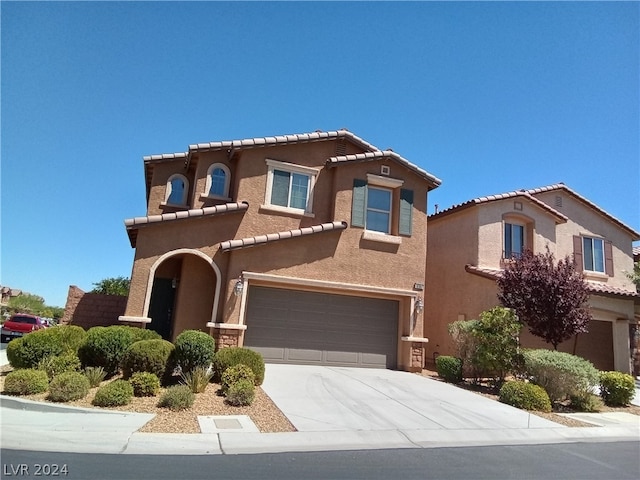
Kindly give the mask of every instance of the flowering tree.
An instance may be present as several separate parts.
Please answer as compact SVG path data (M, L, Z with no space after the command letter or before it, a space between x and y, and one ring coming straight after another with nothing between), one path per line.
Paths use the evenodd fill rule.
M504 306L514 310L522 323L526 324L531 333L552 344L556 350L559 344L580 333L587 333L591 316L587 303L589 295L582 273L577 271L571 258L567 257L555 263L553 254L547 249L546 253L537 254L527 251L519 258L508 264L502 276L498 279L499 299Z

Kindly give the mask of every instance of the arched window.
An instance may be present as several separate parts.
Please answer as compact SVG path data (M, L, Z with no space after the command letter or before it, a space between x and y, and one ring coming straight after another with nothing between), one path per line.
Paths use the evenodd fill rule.
M189 187L188 181L182 174L175 174L170 177L167 182L166 193L166 204L175 205L186 205L187 198Z
M210 166L207 172L207 178L205 190L205 196L215 198L228 199L229 195L230 175L230 171L228 167L222 164L217 163Z

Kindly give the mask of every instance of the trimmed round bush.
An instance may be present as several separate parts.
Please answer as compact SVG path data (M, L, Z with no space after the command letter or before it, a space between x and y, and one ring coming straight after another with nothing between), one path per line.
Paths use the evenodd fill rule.
M198 367L208 368L213 361L215 350L215 343L213 338L206 333L195 330L185 330L176 339L174 357L175 361L181 368L183 373L187 373Z
M33 369L21 369L10 372L5 379L4 392L8 394L17 395L30 395L45 392L50 382L45 371Z
M42 360L38 365L38 369L44 370L50 379L62 373L69 372L76 372L80 370L81 366L80 360L76 353L72 352L68 352L60 355L48 357Z
M46 329L51 333L58 336L61 345L64 352L72 352L77 354L79 347L85 342L87 333L82 327L75 325L59 325Z
M522 409L529 410L547 412L551 412L551 402L549 396L543 388L537 385L522 381L509 381L502 385L499 394L499 400L503 403Z
M158 339L152 340L141 340L134 343L130 346L124 354L121 361L121 366L124 378L127 379L137 372L147 372L155 374L159 379L164 377L170 356L174 349L174 345L166 340Z
M86 341L80 348L78 353L83 366L96 366L103 367L108 376L112 376L118 372L122 358L129 347L142 336L146 335L143 329L121 325L117 325L106 327L92 327L87 333ZM153 334L158 335L154 331Z
M62 373L54 377L49 386L49 392L48 399L55 402L65 402L77 400L83 398L88 394L90 386L89 380L82 373L74 371Z
M253 372L255 377L255 385L260 385L264 382L265 366L262 355L252 350L240 347L221 348L215 355L214 360L215 380L220 382L223 374L228 368L239 364L243 364L249 366Z
M562 401L570 395L574 395L589 391L598 384L599 376L598 371L592 363L580 357L563 352L543 349L535 349L524 351L525 373L533 383L541 386L548 394L552 402Z
M148 372L135 372L129 380L133 388L134 396L138 397L153 396L157 394L160 388L160 381L156 374Z
M243 364L238 364L226 369L222 375L221 382L221 386L222 392L226 395L228 392L230 387L241 380L245 380L249 381L253 384L255 384L255 376L251 368Z
M436 358L436 368L438 376L442 378L447 382L452 383L458 383L463 380L462 369L462 360L451 356L440 356Z
M616 371L600 372L600 394L606 405L611 406L625 406L629 404L635 395L635 381L631 375Z
M34 331L10 342L7 347L7 356L10 363L14 368L36 368L41 361L48 357L54 356L58 356L65 353L77 353L79 347L85 340L86 333L80 326L75 326L63 325Z
M571 407L576 410L582 412L599 412L602 408L604 404L600 397L590 392L587 391L569 395L570 403Z
M161 335L155 331L150 329L127 326L125 327L131 329L131 332L134 338L134 342L145 340L155 340L162 339Z
M186 410L192 406L195 400L195 395L187 385L175 385L167 389L161 397L158 403L158 407L167 408L174 411Z
M92 403L93 405L103 407L120 406L125 405L130 403L134 395L132 384L125 380L119 379L102 386L98 389Z
M229 387L225 401L232 406L246 406L251 405L255 397L255 387L254 383L246 379L240 379Z

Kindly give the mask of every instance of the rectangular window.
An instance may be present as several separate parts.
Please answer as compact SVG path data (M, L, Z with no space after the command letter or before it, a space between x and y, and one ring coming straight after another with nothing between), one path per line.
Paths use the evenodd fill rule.
M584 270L605 273L604 240L596 238L583 237L583 252Z
M305 210L307 205L309 186L309 176L303 174L290 172L274 169L270 203L274 205Z
M389 234L391 226L391 191L369 186L367 190L366 223L366 229Z
M524 251L524 225L505 223L504 232L504 258L520 257Z

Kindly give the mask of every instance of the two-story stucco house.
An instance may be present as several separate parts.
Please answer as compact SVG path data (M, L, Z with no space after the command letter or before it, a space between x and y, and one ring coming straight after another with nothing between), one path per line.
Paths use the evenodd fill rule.
M220 346L246 346L262 353L266 361L383 367L416 370L422 368L424 339L422 313L426 263L427 193L439 185L441 181L391 150L382 151L346 130L196 144L184 152L144 157L147 204L146 215L124 221L135 254L128 305L120 322L152 328L171 340L186 328L210 332Z
M570 255L584 274L590 293L589 303L593 319L589 326L589 332L560 345L558 349L588 358L598 369L631 372L631 352L630 345L638 320L634 315L634 303L639 298L633 285L625 274L633 269L632 242L640 238L640 234L562 183L541 188L517 191L473 199L429 216L429 224L425 320L424 334L430 341L427 347L427 362L439 354L456 354L447 326L454 321L478 318L481 312L498 305L496 280L508 260L528 249L536 253L546 252L547 246L557 259ZM520 343L526 347L553 348L523 329Z

